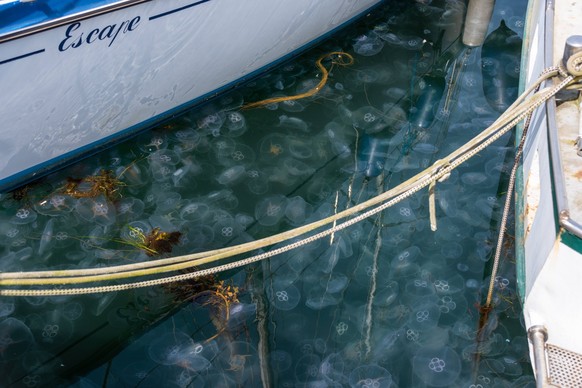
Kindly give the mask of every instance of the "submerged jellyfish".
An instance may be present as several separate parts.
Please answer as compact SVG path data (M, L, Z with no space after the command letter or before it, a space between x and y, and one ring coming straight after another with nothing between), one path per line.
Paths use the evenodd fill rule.
M77 203L75 208L77 213L83 219L90 222L94 222L100 225L107 226L112 225L116 219L116 213L115 206L107 200L102 194L95 198L80 198Z
M224 185L233 185L243 180L246 176L246 168L242 165L235 165L224 170L218 175L216 179L219 184Z
M274 283L267 291L271 304L278 310L288 311L294 309L299 303L301 296L299 289L293 285L282 285L278 283Z
M354 369L349 376L349 381L350 387L357 388L389 388L392 383L392 375L384 368L374 364L369 364L367 365L362 365Z
M292 355L283 350L275 350L269 353L269 357L271 370L276 374L284 372L290 369L293 363Z
M427 385L437 387L441 387L450 386L459 377L461 370L461 361L457 353L449 347L446 346L439 349L420 349L412 359L413 372L417 376Z
M314 310L320 310L326 307L339 304L340 298L327 292L325 288L321 286L317 285L312 287L307 295L305 305L310 308Z
M24 207L26 208L21 208L16 211L14 215L10 220L11 224L21 225L28 224L34 222L37 218L37 214L34 210Z
M148 349L148 353L151 359L157 363L164 365L172 365L180 363L184 357L188 355L191 352L195 342L186 334L180 331L176 330L175 331L166 333L152 340L149 345Z
M200 222L206 220L210 215L210 208L206 203L202 202L190 202L182 207L179 214L180 218L185 221L193 221Z
M380 53L383 47L383 41L372 35L362 35L358 37L353 45L354 51L358 54L364 56L372 56Z
M54 194L34 204L34 210L40 214L52 216L56 216L65 214L73 210L76 202L75 199L67 195L58 194Z
M5 361L16 359L22 356L30 347L34 342L33 336L28 326L16 318L9 317L0 322L0 360Z
M245 133L247 129L246 122L244 115L240 112L236 111L232 111L227 113L224 125L224 129L226 129L225 135L231 137L238 137Z
M280 222L285 215L288 201L287 197L280 195L273 195L258 202L255 208L255 217L261 225L268 226L273 226Z
M312 210L312 206L308 203L300 196L296 196L289 199L285 212L285 216L287 220L291 225L295 226L299 226L303 224L307 218L311 217Z

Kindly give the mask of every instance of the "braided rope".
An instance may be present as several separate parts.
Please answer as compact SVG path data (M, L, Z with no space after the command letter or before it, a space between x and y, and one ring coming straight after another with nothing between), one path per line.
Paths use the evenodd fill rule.
M468 160L502 136L560 90L568 85L574 80L574 76L569 76L553 88L543 90L533 95L526 103L522 103L528 95L545 80L559 73L558 68L551 68L544 72L538 81L516 100L504 114L489 127L465 145L445 158L436 162L430 167L394 188L383 193L363 203L314 223L264 239L228 248L145 263L96 269L65 271L39 271L32 273L0 273L0 285L76 284L149 275L189 268L231 257L296 237L382 202L385 202L359 215L316 234L274 250L240 260L184 274L164 277L137 282L103 286L43 289L1 289L0 295L23 296L72 295L118 291L163 284L191 279L244 266L299 247L339 231L392 206L442 178L448 176L452 170ZM102 271L109 273L94 274ZM79 276L79 273L91 274Z

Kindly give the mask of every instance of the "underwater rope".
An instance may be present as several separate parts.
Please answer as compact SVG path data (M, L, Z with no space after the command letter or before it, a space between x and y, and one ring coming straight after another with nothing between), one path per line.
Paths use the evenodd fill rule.
M242 106L242 109L250 109L262 107L266 105L281 102L301 99L312 96L321 90L327 82L329 74L334 65L345 66L353 65L354 61L352 56L345 52L334 51L321 56L316 60L316 65L322 73L322 77L319 83L313 88L303 93L291 96L274 97L255 102L249 103ZM332 58L332 65L329 71L323 66L322 61L327 58ZM333 59L334 56L338 58Z
M142 263L82 270L45 271L0 273L0 286L45 285L62 285L95 282L157 274L200 266L281 242L297 237L366 209L371 209L335 226L274 250L229 263L218 265L188 273L135 282L104 286L44 289L0 289L0 295L25 296L70 295L116 291L162 284L195 278L247 265L290 250L317 240L343 229L375 214L405 199L424 188L448 175L453 170L477 154L506 133L548 99L555 95L558 91L568 86L576 79L573 75L569 75L553 88L546 88L526 99L544 81L561 73L557 68L551 68L521 95L490 127L483 131L466 144L443 159L437 160L433 165L397 186L382 193L362 203L323 219L285 232L252 242L211 251Z

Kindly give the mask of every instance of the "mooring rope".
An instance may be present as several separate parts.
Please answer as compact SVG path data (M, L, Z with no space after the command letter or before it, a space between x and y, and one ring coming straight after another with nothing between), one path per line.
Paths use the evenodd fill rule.
M271 104L301 99L312 96L319 92L324 87L327 82L329 74L333 68L334 65L345 66L352 65L354 61L353 57L349 54L345 52L341 52L331 52L321 56L316 60L316 65L322 74L321 79L316 86L306 92L291 96L283 96L270 98L263 100L246 104L242 106L242 109L250 109L262 107ZM331 58L332 65L329 71L323 66L322 61L327 58Z
M403 183L364 202L333 215L312 223L256 241L216 250L140 263L89 269L0 273L0 286L31 286L54 285L60 287L67 285L99 282L162 274L180 270L189 270L222 260L299 237L330 224L336 223L336 225L300 240L270 251L232 262L197 270L187 273L129 283L100 286L40 289L0 289L0 295L24 296L70 295L118 291L164 284L196 278L244 266L296 248L332 234L371 216L405 199L433 183L445 178L456 168L474 156L502 136L560 90L568 86L576 79L574 75L569 75L553 88L546 88L528 97L535 90L546 80L563 73L562 69L550 68L507 109L494 123L463 146ZM354 217L340 223L336 222L347 217Z

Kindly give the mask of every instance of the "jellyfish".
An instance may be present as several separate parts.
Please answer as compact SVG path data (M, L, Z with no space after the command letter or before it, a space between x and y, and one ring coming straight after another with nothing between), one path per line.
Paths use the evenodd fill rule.
M210 208L206 203L193 201L184 205L180 211L179 216L181 220L192 222L202 222L207 219L210 215Z
M217 190L206 195L206 203L211 206L217 209L231 210L236 208L239 203L238 199L232 190L228 189Z
M280 105L281 109L287 112L288 112L292 113L301 112L305 109L304 105L300 102L295 100L285 100L280 103Z
M51 219L46 223L41 236L40 239L38 250L38 256L42 256L49 246L53 238L53 233L54 219Z
M12 317L8 317L0 322L0 360L7 361L19 358L33 345L34 339L30 329L24 322Z
M361 335L357 324L356 319L346 313L344 313L333 321L330 327L331 334L331 338L336 342L345 344L350 342L357 338Z
M25 321L33 334L37 343L43 344L45 348L61 349L67 345L66 341L72 336L74 328L73 323L65 318L62 314L60 310L56 310L41 315L37 314L32 314L26 317Z
M295 368L295 380L301 383L306 383L313 380L317 378L319 374L319 366L321 362L321 358L314 354L309 354L303 356L296 361Z
M32 209L27 207L23 207L16 210L15 214L11 217L10 222L16 225L22 225L29 224L33 222L37 219L37 213Z
M78 302L70 302L66 304L63 307L62 313L65 318L71 321L74 321L78 319L83 315L84 309L82 304Z
M75 199L67 195L59 194L53 194L48 197L41 200L42 201L35 202L34 209L37 213L50 216L58 216L63 215L70 212L74 209L76 203Z
M227 113L225 118L224 129L226 129L225 135L229 137L238 137L245 133L247 129L245 116L241 112L237 111L232 111Z
M383 45L383 41L375 36L362 35L357 37L353 46L355 52L360 55L365 56L373 56L381 52Z
M438 349L421 349L413 356L412 363L414 374L422 380L426 384L430 386L439 387L451 386L459 376L461 371L461 361L457 353L449 347L446 346Z
M306 297L305 305L311 309L316 310L320 310L330 306L336 305L340 302L340 298L331 294L327 292L325 288L319 285L315 285L317 286L312 287Z
M331 293L338 293L344 290L348 286L349 282L349 278L345 274L335 271L328 276L322 277L320 280L320 285L325 288L326 292Z
M432 296L423 296L413 301L410 318L409 317L408 327L412 329L421 331L430 329L434 327L438 324L441 313L438 303Z
M231 217L227 217L216 222L213 227L214 234L216 242L221 245L233 240L241 233L242 229L235 219Z
M167 365L172 365L180 363L184 357L188 355L193 349L195 344L191 337L184 333L176 329L174 332L168 332L153 339L150 343L148 349L148 354L150 358L158 364Z
M421 256L421 252L419 246L409 246L393 258L390 264L391 272L396 276L410 276L418 273L419 269L418 262Z
M300 160L293 158L283 158L282 169L292 176L301 177L307 177L313 175L315 169L308 164Z
M246 181L247 187L253 194L260 195L265 194L269 189L269 185L268 178L264 172L253 166L252 168L247 168L246 175Z
M306 219L311 215L312 211L312 206L306 202L301 196L296 196L289 199L285 212L286 219L291 225L295 226L299 226L304 224Z
M225 113L221 111L215 112L208 112L211 110L206 108L206 112L200 112L195 120L197 124L199 129L203 130L205 133L210 134L216 137L220 135L220 130L225 120Z
M164 214L164 213L181 207L181 200L182 198L180 193L176 192L168 192L163 195L157 199L156 204L156 212Z
M385 114L381 111L371 106L363 106L352 113L352 124L357 128L362 130L368 134L374 134L380 132L388 127L387 118Z
M389 388L392 384L392 376L386 369L375 364L369 364L365 365L362 365L354 369L349 376L349 381L350 387L357 388Z
M390 281L385 285L378 289L374 297L373 302L375 306L386 307L390 305L395 302L398 298L399 294L399 284L395 281Z
M120 237L124 240L134 244L144 243L146 236L151 233L152 229L153 229L149 222L140 220L129 223L122 227L120 234Z
M300 118L296 117L290 117L282 114L279 118L279 122L278 127L287 130L297 131L306 133L309 132L309 125L305 121Z
M216 178L217 182L222 185L233 185L243 180L246 176L246 168L242 165L236 165L223 170Z
M14 298L4 296L4 297L0 299L0 318L6 317L11 315L15 310L16 304L15 306Z
M107 226L112 225L116 219L116 213L115 206L107 200L102 194L95 198L80 198L75 206L76 212L81 218L87 221L96 223L100 225Z
M285 372L291 368L293 361L291 354L283 350L277 350L279 349L269 352L270 367L276 376L281 373Z
M288 311L294 309L298 304L301 298L301 295L299 290L296 286L292 285L283 286L275 282L267 291L270 302L276 309L284 311Z
M287 197L280 195L272 195L274 196L267 197L256 204L255 211L255 217L260 224L266 226L272 226L278 224L282 219L284 217L288 201Z

